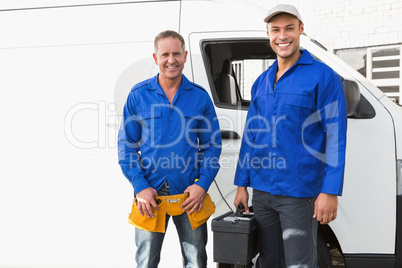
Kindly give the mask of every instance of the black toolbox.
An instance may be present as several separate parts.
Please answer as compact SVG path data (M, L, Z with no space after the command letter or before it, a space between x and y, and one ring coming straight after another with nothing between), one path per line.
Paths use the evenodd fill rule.
M249 265L258 252L257 239L257 223L253 213L247 214L240 214L238 209L237 213L229 212L212 220L213 242L213 256L214 262L225 264L234 264Z

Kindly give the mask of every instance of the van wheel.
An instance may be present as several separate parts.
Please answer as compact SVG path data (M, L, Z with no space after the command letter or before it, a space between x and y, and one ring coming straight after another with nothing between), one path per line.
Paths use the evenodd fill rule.
M318 234L317 237L317 250L318 264L319 268L332 268L332 261L331 257L330 252L326 243L324 239Z

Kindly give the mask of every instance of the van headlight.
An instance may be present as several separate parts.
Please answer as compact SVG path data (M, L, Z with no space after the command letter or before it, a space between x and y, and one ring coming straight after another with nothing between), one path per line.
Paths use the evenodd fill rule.
M398 187L398 195L402 195L402 160L397 160L397 171Z

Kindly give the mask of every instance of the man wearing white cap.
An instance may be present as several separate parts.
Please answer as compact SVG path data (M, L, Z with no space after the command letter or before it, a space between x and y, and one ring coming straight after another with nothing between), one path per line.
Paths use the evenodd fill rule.
M300 36L303 32L304 25L297 9L290 5L281 4L271 9L265 19L270 44L278 59L254 83L251 93L251 100L234 182L238 187L234 205L243 204L247 213L249 212L247 187L253 188L252 203L259 230L259 266L264 268L290 267L317 268L317 223L326 224L336 219L338 201L337 196L342 194L346 143L346 102L340 77L326 65L314 59L308 51L300 49ZM275 161L281 165L266 165Z

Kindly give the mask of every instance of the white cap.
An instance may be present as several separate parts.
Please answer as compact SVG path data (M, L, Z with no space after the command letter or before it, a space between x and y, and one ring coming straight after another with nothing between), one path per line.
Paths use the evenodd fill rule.
M271 9L268 13L267 17L264 20L264 22L269 23L270 20L276 15L282 13L287 13L294 16L295 17L301 21L302 21L301 17L298 11L294 6L287 4L279 4Z

